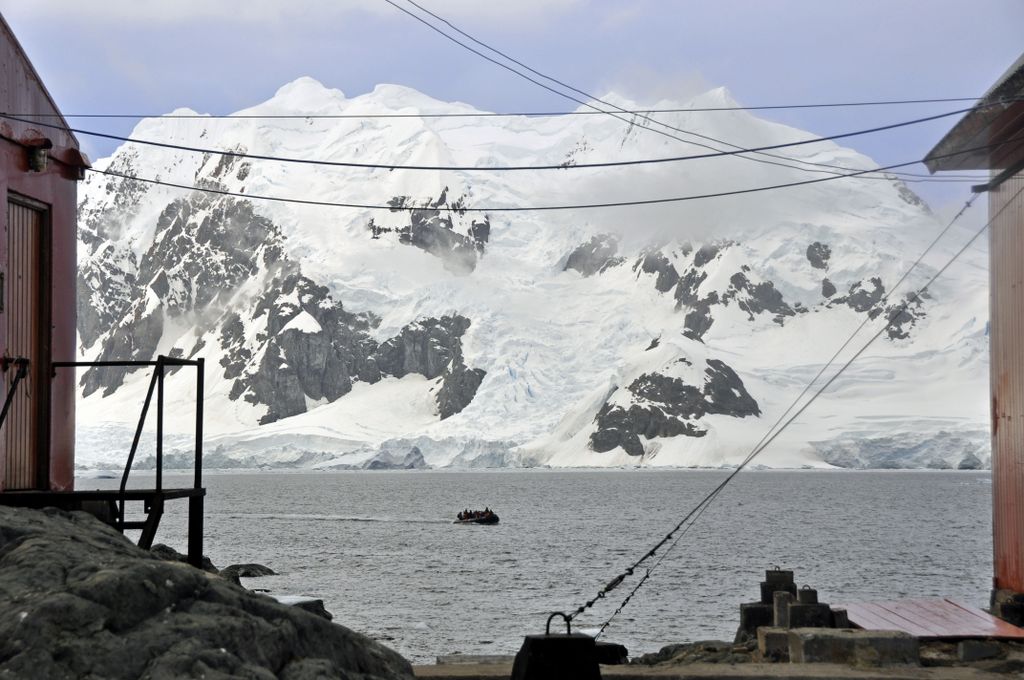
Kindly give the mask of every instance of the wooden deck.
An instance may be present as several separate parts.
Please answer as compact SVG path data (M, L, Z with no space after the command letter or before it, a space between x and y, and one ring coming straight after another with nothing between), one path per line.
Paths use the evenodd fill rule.
M946 598L932 598L874 602L856 603L836 606L845 607L851 624L867 630L900 630L923 639L944 639L989 638L1024 640L1024 630L990 615L975 607Z

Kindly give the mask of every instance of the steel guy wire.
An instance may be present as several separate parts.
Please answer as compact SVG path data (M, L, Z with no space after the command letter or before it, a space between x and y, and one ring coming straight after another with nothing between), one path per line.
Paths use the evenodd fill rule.
M580 104L614 117L626 123L632 128L636 123L623 117L615 112L598 108L589 102L551 87L510 66L488 56L468 45L414 13L399 5L393 0L383 0L448 39L480 57L513 73L553 93ZM411 5L435 19L447 25L455 31L480 46L523 68L537 76L620 112L629 113L626 109L592 95L582 90L533 68L469 34L456 26L452 22L424 7L413 0L405 0ZM680 128L641 114L641 119L664 128L738 149L743 148L730 142ZM753 152L763 156L815 166L844 171L848 168L831 164L806 161L776 154ZM825 172L835 174L830 170L820 170L741 155L741 158L757 162L802 170L808 172ZM684 140L664 130L641 126L643 128L670 138L717 151L721 149L690 140Z
M688 526L692 526L695 521L731 481L813 403L851 365L874 343L913 302L917 302L933 283L957 260L1024 191L1022 186L958 251L922 286L906 298L896 311L888 315L886 323L873 335L791 416L775 431L761 440L735 470L699 502L658 544L602 590L597 597L587 602L575 611L569 618L577 616L616 587L641 564L653 555L679 531L688 520L692 520ZM642 579L629 594L624 602L600 629L599 635L628 602L643 583L649 579L651 571L665 558L663 554L656 564L649 568ZM665 552L667 555L685 534L684 530ZM957 216L958 218L966 209L966 205ZM923 253L914 266L924 258ZM859 332L859 327L850 339Z

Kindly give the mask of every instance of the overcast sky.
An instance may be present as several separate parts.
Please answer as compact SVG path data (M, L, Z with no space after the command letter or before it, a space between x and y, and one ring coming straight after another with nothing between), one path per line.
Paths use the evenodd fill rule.
M682 99L711 87L726 86L743 105L979 96L1021 55L1024 0L489 0L422 0L420 4L517 59L583 90L601 95L612 90L646 104L665 98ZM463 101L491 111L565 110L576 106L489 63L433 32L382 0L0 0L0 7L64 113L160 113L184 106L208 113L228 113L266 100L284 83L307 74L354 97L382 82L411 86L438 99ZM957 104L770 112L763 115L824 135L952 110ZM920 159L954 122L947 120L848 142L882 164ZM961 185L915 185L935 205L962 201L968 190ZM136 121L73 121L81 126L125 135ZM109 153L112 145L83 139L92 157Z

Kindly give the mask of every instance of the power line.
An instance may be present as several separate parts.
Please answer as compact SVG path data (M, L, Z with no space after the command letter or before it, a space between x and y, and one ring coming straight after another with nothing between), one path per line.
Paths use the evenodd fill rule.
M800 186L816 184L848 177L857 177L866 173L880 172L914 165L924 161L917 160L866 170L855 171L845 175L823 177L807 180L729 191L674 197L580 204L540 206L501 206L489 207L469 206L465 207L435 206L428 203L417 206L354 203L280 197L231 191L224 189L183 184L90 168L89 172L130 180L181 189L242 198L314 206L380 210L394 212L428 209L442 212L463 214L469 212L511 212L546 211L605 208L674 203L748 194ZM1004 141L933 157L935 159L961 155L984 149L989 149L1016 142L1021 136L1015 136Z
M76 134L142 145L194 153L209 154L233 158L319 166L395 170L479 172L534 171L581 169L620 167L670 163L738 155L742 153L801 146L876 133L924 123L964 113L971 109L964 109L866 129L810 139L730 151L725 151L661 158L585 163L568 163L535 165L483 166L419 165L370 163L275 156L209 148L122 136L49 123L34 122L8 114L0 113L0 117L28 124L35 124Z
M480 57L546 90L587 107L614 117L626 123L632 128L634 122L611 111L598 108L589 102L555 89L508 65L486 55L436 26L392 0L384 1L448 39ZM405 1L437 20L447 25L461 35L484 48L525 69L535 75L604 105L623 113L629 113L625 109L590 94L565 82L536 70L460 29L450 21L427 9L413 0ZM839 170L845 172L847 168L826 163L799 160L776 154L755 152L759 155L828 169L819 170L742 155L739 156L755 162L793 168L808 172L824 172L836 174L833 170ZM738 149L742 147L714 137L693 132L667 124L645 115L639 115L641 119L664 128ZM690 140L685 140L663 130L642 126L640 127L667 137L717 151L721 149Z
M861 323L848 337L771 426L734 471L698 504L691 513L653 549L659 550L675 533L680 533L637 583L619 606L603 624L595 637L599 637L648 579L652 573L681 540L731 480L757 456L792 420L783 422L825 372L838 358L868 323L872 320L871 311L881 308L903 284L924 259L972 205L979 194L973 194L903 274L892 288L866 313ZM908 300L897 312L890 315L889 321L881 331L887 330L894 319L899 317L909 304L910 296ZM804 407L808 406L821 392L820 390ZM574 616L586 610L585 606L576 612ZM633 564L632 571L639 565ZM868 344L875 342L873 337ZM996 219L998 213L989 223ZM689 524L683 525L689 519Z
M282 120L389 119L552 117L607 115L603 110L565 110L561 111L459 112L374 113L350 113L328 114L306 113L282 114L206 114L200 113L184 114L162 113L68 113L58 114L36 113L11 113L17 117L108 119L189 119L210 120L227 119ZM669 113L723 112L746 111L868 107L876 106L971 102L977 101L979 97L947 97L939 98L788 104L751 106L624 109L630 115ZM1015 98L1008 98L994 103L1007 104L1022 101Z
M652 557L679 531L683 530L659 559L645 574L619 607L601 628L600 634L629 601L643 583L647 581L654 569L731 481L811 405L851 365L874 343L913 302L919 301L928 289L1024 191L1023 186L976 233L921 287L909 296L898 309L887 317L887 322L863 345L791 416L773 433L762 438L738 467L707 495L652 549L602 589L597 597L585 603L569 617L575 617L590 607L634 572L643 562ZM923 252L911 269L915 268L924 256ZM953 222L966 210L966 206L957 215ZM844 346L859 332L858 328ZM799 396L787 412L800 400ZM952 227L952 221L943 232ZM910 273L909 269L900 282ZM683 529L687 521L691 522ZM925 252L933 246L934 241Z

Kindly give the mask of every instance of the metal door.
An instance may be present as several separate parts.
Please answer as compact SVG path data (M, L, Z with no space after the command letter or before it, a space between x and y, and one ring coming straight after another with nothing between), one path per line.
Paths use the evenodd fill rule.
M2 322L5 326L7 340L4 355L6 369L3 375L3 399L7 396L19 372L19 366L10 362L16 359L27 359L27 373L17 386L2 429L2 438L4 466L3 487L8 490L37 488L45 479L45 473L40 469L45 457L42 450L46 442L40 428L44 421L42 415L46 400L43 364L50 364L45 358L48 314L44 313L47 296L44 289L46 212L29 202L9 196L7 208L7 264L2 283Z

